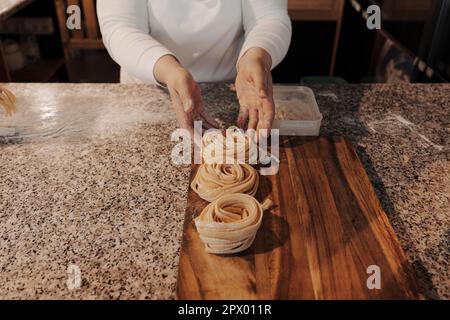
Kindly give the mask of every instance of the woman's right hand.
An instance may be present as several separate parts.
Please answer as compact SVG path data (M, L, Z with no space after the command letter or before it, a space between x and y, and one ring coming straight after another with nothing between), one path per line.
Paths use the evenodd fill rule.
M204 128L218 127L217 123L204 109L203 101L200 88L191 75L185 68L184 69L174 56L166 55L157 61L154 70L154 74L157 81L167 86L172 100L173 107L175 111L178 122L181 127L187 130L193 135L194 131L193 127L194 121L201 120Z

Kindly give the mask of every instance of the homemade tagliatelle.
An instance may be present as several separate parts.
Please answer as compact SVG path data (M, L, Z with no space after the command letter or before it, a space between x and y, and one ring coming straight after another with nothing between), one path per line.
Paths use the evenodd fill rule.
M198 232L207 252L215 254L232 254L244 251L251 246L261 225L263 215L263 211L269 209L272 204L270 200L266 200L262 205L253 197L249 195L240 193L241 194L227 194L210 203L194 221Z
M254 168L249 165L245 164L202 164L199 168L191 184L191 188L203 199L209 202L213 201L224 195L232 193L245 193L253 196L256 194L259 184L259 174Z
M203 162L208 164L219 163L221 164L226 163L230 164L237 163L250 163L248 162L257 163L258 149L256 144L249 135L245 133L240 129L236 127L231 127L225 131L225 136L222 130L210 130L203 135L202 142L202 156Z

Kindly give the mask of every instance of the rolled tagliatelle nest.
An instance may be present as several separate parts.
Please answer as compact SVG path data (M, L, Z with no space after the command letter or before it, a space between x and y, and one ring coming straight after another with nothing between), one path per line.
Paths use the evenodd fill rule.
M221 164L225 163L229 164L240 163L250 163L248 162L256 163L258 155L258 148L252 137L245 133L240 129L236 127L230 127L224 132L220 130L210 130L203 135L202 142L202 158L204 163L212 164L217 163Z
M17 100L15 96L10 90L3 86L0 86L0 105L5 111L6 116L12 116L16 111L16 102Z
M247 164L202 164L199 168L191 184L191 188L203 199L209 202L216 200L224 195L232 193L242 193L254 196L256 193L259 186L259 174L254 168Z
M240 193L241 194L227 194L210 203L194 221L198 232L207 252L214 254L232 254L244 251L251 246L261 225L264 210L269 209L272 204L270 200L266 200L262 205L253 197L249 195Z

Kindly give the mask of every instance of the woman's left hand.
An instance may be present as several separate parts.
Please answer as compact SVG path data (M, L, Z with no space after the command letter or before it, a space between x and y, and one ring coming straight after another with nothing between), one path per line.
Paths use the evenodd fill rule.
M272 63L270 55L264 49L258 48L253 48L248 50L240 60L238 66L238 73L235 84L236 90L240 105L240 113L237 123L239 127L244 128L248 121L248 129L254 129L258 131L265 128L269 134L275 117L275 107L273 97L273 84L270 70Z

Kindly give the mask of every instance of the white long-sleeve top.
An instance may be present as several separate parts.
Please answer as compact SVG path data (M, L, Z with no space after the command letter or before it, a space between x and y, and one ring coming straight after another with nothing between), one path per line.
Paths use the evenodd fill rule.
M291 38L291 23L287 13L287 0L97 0L97 8L101 31L106 48L113 59L131 76L145 83L156 83L153 70L156 62L164 55L172 54L189 70L197 82L213 82L233 80L236 75L236 64L249 48L258 47L265 49L272 56L272 67L278 65L287 53Z

